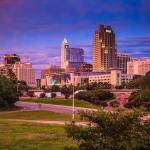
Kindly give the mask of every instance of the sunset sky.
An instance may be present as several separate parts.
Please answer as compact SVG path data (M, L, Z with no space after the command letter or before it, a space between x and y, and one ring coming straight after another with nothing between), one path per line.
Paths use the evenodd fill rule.
M111 25L116 34L116 39L117 43L118 51L130 54L134 57L150 57L150 0L0 0L0 52L1 56L6 53L14 53L28 55L35 68L40 68L48 64L60 64L60 45L65 35L67 36L69 42L71 47L82 47L85 51L85 60L91 63L91 55L92 37L95 30L97 24Z

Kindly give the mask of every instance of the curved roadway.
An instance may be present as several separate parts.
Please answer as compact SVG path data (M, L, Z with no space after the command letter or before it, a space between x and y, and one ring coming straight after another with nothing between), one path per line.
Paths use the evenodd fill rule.
M58 113L62 113L71 114L73 113L73 109L72 106L70 106L57 105L49 104L38 103L30 102L25 102L19 101L14 104L17 106L19 106L25 108L23 109L27 111L36 110L43 110L50 111ZM80 107L75 107L75 113L79 112L80 111L96 111L97 109L84 108Z

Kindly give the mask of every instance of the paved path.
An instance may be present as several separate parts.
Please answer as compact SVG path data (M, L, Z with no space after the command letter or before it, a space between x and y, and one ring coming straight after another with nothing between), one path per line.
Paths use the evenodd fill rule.
M38 120L31 120L17 119L5 119L9 121L24 122L33 123L46 124L50 125L54 124L59 125L64 125L71 124L71 121L52 121ZM89 125L94 126L94 122L93 124L91 124L88 122L75 122L75 125L80 126L88 126Z
M72 106L70 106L57 105L49 104L38 103L30 102L25 102L19 101L14 104L17 106L19 106L24 108L23 111L27 111L38 110L43 110L55 112L60 113L72 114L73 111ZM75 113L78 113L80 111L97 111L97 109L84 108L80 107L75 107Z

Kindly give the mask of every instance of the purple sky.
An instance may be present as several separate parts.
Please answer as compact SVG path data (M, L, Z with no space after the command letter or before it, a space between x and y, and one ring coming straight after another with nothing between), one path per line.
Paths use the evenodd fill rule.
M150 0L82 0L0 0L0 54L1 56L6 53L15 53L23 55L29 55L29 60L34 64L34 68L38 69L48 64L60 64L60 44L66 34L71 47L82 47L85 51L85 60L91 63L91 53L92 37L95 30L97 24L102 24L111 25L116 34L116 39L117 43L118 51L123 52L130 54L134 57L150 57Z

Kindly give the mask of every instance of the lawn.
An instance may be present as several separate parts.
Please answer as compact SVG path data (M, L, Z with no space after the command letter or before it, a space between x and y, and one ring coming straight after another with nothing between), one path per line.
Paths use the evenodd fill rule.
M0 115L0 119L17 119L32 120L47 120L51 121L49 120L56 121L71 121L71 115L67 114L63 114L47 111L26 111L24 112L1 112ZM79 116L77 115L75 115L75 120L77 121L81 121Z
M72 99L68 99L56 98L51 99L45 98L23 98L25 99L21 99L21 101L28 102L34 102L39 103L52 104L59 105L72 106ZM75 99L75 107L80 107L91 108L95 108L95 109L99 108L99 107L89 102L82 100Z
M0 120L0 150L63 150L65 146L75 146L76 144L72 139L68 138L67 138L64 126L52 125L35 124L31 123L16 122L12 121Z
M22 109L22 107L16 106L12 105L14 106L4 107L0 107L0 112L11 111L17 111Z

